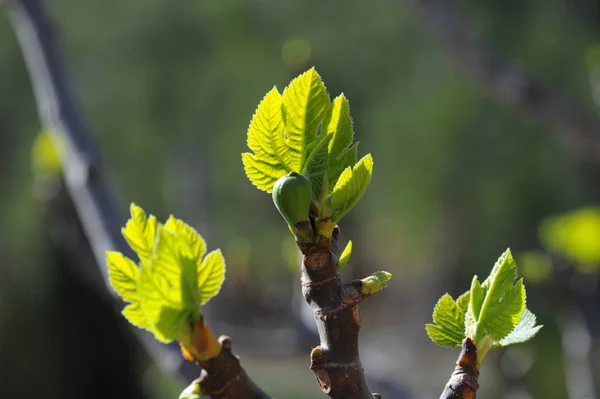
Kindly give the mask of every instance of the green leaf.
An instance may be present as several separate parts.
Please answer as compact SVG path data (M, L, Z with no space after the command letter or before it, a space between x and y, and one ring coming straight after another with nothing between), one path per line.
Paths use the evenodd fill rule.
M270 193L275 182L281 177L292 170L299 172L299 157L295 156L293 151L288 151L284 141L284 125L282 115L282 97L274 87L263 99L256 110L249 127L247 145L255 154L247 153L242 154L242 159L247 176L257 188Z
M182 291L170 283L169 279L162 274L156 267L144 266L141 270L139 282L139 297L141 306L147 320L149 329L160 342L168 343L177 339L184 330L187 321L193 317L193 312L186 309L185 303L181 298Z
M353 166L357 163L358 149L359 142L356 142L349 148L343 152L335 159L329 158L328 165L329 191L332 192L340 176L345 169Z
M140 328L146 329L150 329L149 323L143 310L139 302L135 302L130 304L125 307L122 313L130 323Z
M204 304L217 294L220 290L225 278L225 260L220 250L214 250L207 255L198 270L198 284L200 299L200 303Z
M463 312L467 312L470 301L471 293L472 292L468 291L459 296L456 301L459 307Z
M149 268L166 279L165 281L170 288L170 290L163 285L155 288L160 288L163 294L167 297L174 294L178 295L175 301L171 302L171 306L175 308L192 310L199 315L198 307L199 301L199 297L196 286L198 265L195 258L191 256L193 252L187 235L172 231L165 228L160 228L154 256L149 264Z
M345 266L351 257L353 245L351 239L347 244L341 255L339 259L339 271L343 270Z
M253 154L247 153L242 153L242 159L245 172L250 181L259 189L268 193L271 193L274 185L279 178L286 174L286 170L280 167L280 165L269 163L261 160Z
M476 276L473 277L470 293L470 303L471 307L470 308L472 312L473 316L476 321L479 320L481 310L485 297L481 284Z
M129 244L131 248L135 251L142 263L148 262L152 254L156 237L157 223L156 218L152 215L147 218L143 209L132 203L130 207L131 216L126 225L122 230L123 235Z
M294 159L294 165L290 165L294 171L299 172L304 169L305 163L308 157L308 146L317 139L317 130L323 121L331 106L330 100L321 78L314 68L312 68L294 79L284 91L282 101L282 114L285 125L285 134L280 153L290 153L290 158ZM298 167L298 171L293 168Z
M188 247L192 251L188 256L196 261L198 265L201 263L202 258L206 252L206 244L203 238L198 234L196 230L181 220L171 215L163 227L168 231L175 232L182 236L182 239L188 243L184 248Z
M434 324L426 324L426 330L428 335L434 343L453 349L461 346L462 341L465 337L465 325L464 312L449 294L446 294L440 298L434 309L433 316Z
M294 160L289 158L289 154L283 151L278 151L278 145L283 138L284 130L284 125L282 115L282 97L275 86L272 90L267 93L259 105L251 121L248 131L247 146L255 153L257 157L264 161L275 165L279 165L287 172L292 171L294 166L297 167L300 165L294 165Z
M473 307L473 289L471 292L472 298L471 302L473 314L477 323L476 330L475 343L487 335L497 341L502 339L512 331L518 323L525 308L526 300L526 294L522 279L517 280L518 274L516 265L509 249L499 258L490 275L481 286L481 293L484 299L477 317L477 306Z
M370 183L373 171L373 161L371 155L369 154L364 157L352 168L348 167L344 171L340 176L332 192L331 197L330 205L333 210L332 220L339 221L348 212L354 207Z
M330 112L325 119L323 126L323 131L333 137L328 146L329 157L328 176L331 187L335 185L342 171L349 166L354 166L357 160L357 151L358 143L352 145L354 139L353 122L350 113L348 99L342 94L334 99Z
M137 301L137 289L139 270L136 264L130 259L119 252L106 251L107 264L110 282L113 287L123 300L132 303Z
M536 326L536 316L531 312L527 309L525 309L518 324L512 332L497 343L496 346L507 346L513 344L522 343L528 341L536 335L537 333L543 326L541 325Z
M327 147L332 137L331 135L321 135L317 140L310 144L308 150L310 154L307 160L303 173L304 176L310 181L312 190L312 199L319 200L324 187L324 180L327 170L327 164L328 156Z
M202 389L200 383L200 379L196 379L180 394L179 399L200 399L204 396L202 392Z
M200 306L217 294L224 280L225 263L220 250L213 251L206 256L206 243L196 230L181 220L171 216L164 225L159 224L153 216L147 217L142 209L132 204L131 210L132 216L123 231L130 244L142 259L139 270L134 262L117 252L107 252L107 263L112 284L120 295L131 303L122 312L130 323L153 333L157 340L167 343L180 338L189 324L200 318Z

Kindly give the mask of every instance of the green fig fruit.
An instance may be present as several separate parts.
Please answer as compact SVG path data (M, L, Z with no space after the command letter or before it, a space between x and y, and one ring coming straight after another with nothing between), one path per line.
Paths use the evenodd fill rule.
M302 175L295 172L290 172L289 174L282 177L275 183L272 193L273 201L280 213L290 226L295 226L298 222L308 220L310 204L312 199L312 194L311 185L308 179Z

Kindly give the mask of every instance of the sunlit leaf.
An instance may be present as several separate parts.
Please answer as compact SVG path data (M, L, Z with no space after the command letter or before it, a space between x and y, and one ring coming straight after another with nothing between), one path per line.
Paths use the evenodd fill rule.
M353 245L351 239L347 244L345 248L340 256L339 261L339 271L343 270L350 258L351 257Z
M303 173L305 177L307 177L311 184L313 199L317 200L320 198L324 183L324 178L327 172L327 165L328 157L327 146L332 136L330 135L322 135L315 141L309 145L310 154L307 160Z
M285 134L284 141L285 151L290 153L298 163L299 171L303 170L308 156L308 146L317 139L317 130L323 121L331 105L329 97L321 78L314 68L312 68L294 79L284 91L282 98L283 110L282 114L285 125Z
M139 302L135 302L130 304L125 307L122 313L130 323L140 328L146 329L150 329L148 321L144 312Z
M152 254L156 237L157 223L156 218L152 215L147 218L143 209L132 203L130 208L131 216L126 225L122 230L122 234L126 239L132 249L135 251L139 258L143 263L148 262Z
M426 330L428 335L434 343L453 349L462 345L462 341L465 337L465 327L464 312L449 294L446 294L440 298L434 309L433 316L434 324L426 324Z
M130 259L119 252L106 251L106 254L110 283L119 295L127 302L137 302L137 290L139 270L136 264Z
M364 157L352 168L348 167L344 171L340 176L332 192L330 205L334 212L332 218L333 220L338 221L350 210L354 207L370 183L373 171L373 161L371 155L369 154Z
M220 290L225 278L225 260L220 250L216 250L209 253L205 258L198 270L198 284L200 299L200 303L204 304L217 294Z
M477 334L474 338L476 342L487 335L496 340L501 340L513 330L519 321L526 305L526 294L522 279L518 279L518 272L510 250L508 250L499 258L490 275L480 286L481 293L476 296L482 295L483 301L478 315L477 303L474 299L474 292L472 287L471 294L471 302L473 314L477 323ZM474 286L478 287L478 281Z
M497 343L498 346L506 346L514 344L526 342L533 338L539 331L543 326L541 325L536 326L536 316L531 312L527 309L525 309L518 324L512 332Z
M330 189L333 189L342 171L348 167L352 167L357 161L357 151L358 143L353 145L354 138L353 123L349 109L349 103L345 96L342 94L333 100L331 109L324 121L323 128L324 132L333 136L328 146L329 157L328 164L328 176L330 184Z

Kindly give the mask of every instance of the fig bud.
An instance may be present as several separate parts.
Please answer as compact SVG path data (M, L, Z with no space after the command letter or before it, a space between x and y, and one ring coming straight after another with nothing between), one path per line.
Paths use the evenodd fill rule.
M310 205L312 198L311 184L307 178L295 172L290 172L289 174L282 177L275 183L272 193L273 201L275 205L280 213L290 226L295 226L298 222L307 220L308 218Z

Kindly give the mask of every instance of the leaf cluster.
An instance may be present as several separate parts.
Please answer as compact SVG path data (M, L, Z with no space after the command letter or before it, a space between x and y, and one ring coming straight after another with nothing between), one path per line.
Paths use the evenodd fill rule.
M504 346L529 341L543 326L536 326L536 316L526 309L526 293L523 280L518 278L518 271L510 250L507 250L497 261L490 274L482 284L475 275L469 290L455 300L448 294L443 295L434 308L433 317L434 324L427 324L426 329L430 338L438 345L453 348L461 346L462 340L467 337L474 340L478 349L478 361L480 362L492 346Z
M252 153L242 153L242 159L245 171L250 181L259 189L270 193L278 180L290 172L302 174L310 181L313 203L319 218L337 222L351 209L355 206L369 184L373 173L373 161L370 154L357 161L358 142L354 142L353 122L350 114L349 103L343 93L331 101L321 77L313 68L294 79L280 94L276 87L266 94L256 110L249 127L247 144ZM323 229L324 235L330 234L332 227Z
M129 303L122 312L128 321L140 328L147 329L160 341L166 343L179 339L188 325L193 325L200 317L200 306L207 302L219 292L225 277L225 262L220 249L206 254L206 242L191 226L172 216L163 224L159 223L153 215L147 217L144 210L131 203L131 216L122 232L128 243L140 259L138 264L119 252L107 251L107 263L111 284L118 294Z

